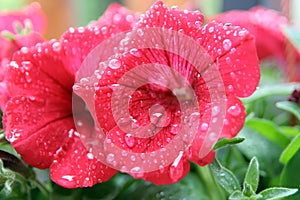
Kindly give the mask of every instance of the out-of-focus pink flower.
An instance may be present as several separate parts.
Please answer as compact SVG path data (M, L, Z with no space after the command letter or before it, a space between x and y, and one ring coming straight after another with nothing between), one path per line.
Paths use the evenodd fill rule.
M21 10L17 11L0 12L0 44L1 42L0 51L0 106L3 111L5 104L9 98L9 94L6 87L4 80L6 73L6 66L9 62L12 57L13 53L19 50L23 47L28 47L33 46L37 43L43 41L43 37L39 34L44 32L47 24L46 18L38 3L33 3Z
M287 44L289 43L288 39L284 33L283 28L289 25L287 18L277 11L269 9L262 7L255 7L247 11L237 10L229 11L218 15L211 18L211 20L215 20L219 22L226 23L230 23L234 25L238 25L245 28L252 34L255 36L256 42L257 52L260 60L267 58L275 58L280 66L286 71L288 71L288 64L294 66L289 66L294 68L292 76L296 78L297 81L300 81L300 52L293 46ZM295 60L291 64L288 59L292 59Z
M246 28L249 32L255 36L258 55L260 60L272 56L279 57L281 58L285 56L285 37L281 31L283 26L288 25L288 20L277 11L261 7L255 7L247 11L239 10L234 10L219 14L219 15L212 17L212 21L213 20L224 23L230 23L233 25L237 25Z

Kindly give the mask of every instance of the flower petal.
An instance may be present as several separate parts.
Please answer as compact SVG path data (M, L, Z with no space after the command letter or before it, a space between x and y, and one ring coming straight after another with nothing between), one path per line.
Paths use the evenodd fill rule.
M228 96L227 100L226 113L225 119L217 119L220 120L224 120L224 125L223 123L222 131L217 139L220 138L232 138L236 136L243 126L246 115L244 107L240 100L233 96ZM207 109L201 117L201 122L198 129L198 132L190 148L189 160L199 164L200 165L204 165L209 163L213 161L214 152L212 151L202 158L199 157L199 153L202 148L204 148L205 141L206 137L210 137L208 134L209 126L214 126L211 109Z
M96 26L100 28L104 26L112 25L119 29L119 32L129 30L134 26L138 19L138 14L136 14L117 3L112 3L107 9L105 12L95 23L91 24L92 26Z
M58 184L62 186L67 188L84 187L89 187L94 185L108 180L116 174L116 170L112 169L98 161L93 155L86 150L81 141L77 136L72 135L69 141L62 148L58 150L58 155L57 153L56 159L52 164L50 168L50 175L52 180Z
M201 32L199 31L197 36L200 44L209 54L218 67L224 83L226 91L239 97L246 97L252 94L255 90L258 84L260 77L260 72L258 60L256 53L255 41L252 35L250 35L248 31L239 27L225 25L213 22L206 25Z
M182 31L189 36L193 36L194 32L201 27L204 20L204 16L198 11L181 11L175 7L168 9L162 1L157 1L159 2L154 3L151 7L141 19L139 22L138 27L148 28L149 27L153 28L157 27L158 28L171 29L175 31Z
M15 96L7 104L3 119L6 139L11 142L14 147L27 163L39 168L45 168L49 167L53 159L53 156L58 148L65 142L70 128L74 127L74 124L71 113L71 108L65 109L72 106L67 101L63 102L60 98L56 98L48 99L44 97L34 96Z
M51 42L40 43L33 47L29 48L25 47L23 48L15 54L9 66L6 80L9 93L12 96L25 94L23 95L39 95L60 96L64 98L71 95L71 89L74 82L74 76L66 71L63 64L61 60L61 56L62 52L55 49L57 45L61 44L55 41L49 41Z

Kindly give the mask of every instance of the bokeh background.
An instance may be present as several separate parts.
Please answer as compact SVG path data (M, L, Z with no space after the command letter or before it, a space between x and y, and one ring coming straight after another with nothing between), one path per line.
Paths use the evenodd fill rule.
M48 27L45 36L48 39L55 38L59 38L62 33L69 27L74 26L83 26L92 20L96 20L103 13L110 3L115 2L119 3L134 11L142 12L148 9L151 4L157 0L0 0L0 10L8 10L20 8L33 1L37 1L40 3L48 18ZM290 20L296 23L300 23L300 11L300 1L298 0L224 0L163 0L168 6L177 5L182 8L193 9L199 9L208 17L214 14L233 9L245 9L245 10L257 5L261 5L281 11L283 9L289 16Z

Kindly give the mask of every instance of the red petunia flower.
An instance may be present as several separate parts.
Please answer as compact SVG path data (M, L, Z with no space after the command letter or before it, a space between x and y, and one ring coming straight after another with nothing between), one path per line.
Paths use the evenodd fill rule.
M89 150L82 143L79 136L83 132L91 131L87 129L76 129L72 113L72 87L74 83L76 73L82 62L90 51L98 44L113 34L130 29L134 22L135 16L121 6L114 4L106 11L103 17L95 24L86 27L70 28L62 37L59 41L53 40L35 45L34 47L28 48L23 47L21 50L14 54L13 58L9 65L6 76L6 81L8 90L12 97L7 104L3 121L6 137L11 143L16 150L22 157L26 163L41 169L50 168L50 175L53 181L62 186L70 188L91 186L99 182L107 181L117 172L98 161ZM80 99L77 97L75 103L81 111L78 115L84 119L88 116ZM118 14L117 20L113 21L107 17L113 17ZM117 24L122 24L121 28Z
M202 27L203 16L200 12L180 11L176 7L169 9L160 1L152 6L140 19L136 26L120 43L118 54L113 56L109 60L99 63L99 67L90 78L82 76L81 81L77 83L75 93L84 99L103 132L105 137L104 144L94 146L94 150L104 147L94 155L100 159L105 158L108 165L128 173L137 178L141 178L156 184L167 184L174 183L183 178L189 171L189 160L202 165L210 163L214 157L214 153L211 149L213 143L219 138L233 138L242 127L246 116L243 105L237 97L247 97L253 93L259 81L259 68L254 39L248 31L239 27L225 25L213 22ZM196 103L199 110L193 110ZM220 132L213 132L214 128ZM103 138L100 132L99 138Z
M39 33L43 33L45 31L46 23L46 18L40 7L39 3L32 3L32 4L23 9L19 11L14 11L4 12L0 13L0 33L3 33L0 36L0 41L1 45L0 50L0 106L2 110L9 97L4 79L5 75L6 67L12 57L13 53L19 50L23 47L27 47L34 46L36 43L44 41L42 37ZM4 34L9 34L10 38L6 38ZM16 30L19 25L21 30Z

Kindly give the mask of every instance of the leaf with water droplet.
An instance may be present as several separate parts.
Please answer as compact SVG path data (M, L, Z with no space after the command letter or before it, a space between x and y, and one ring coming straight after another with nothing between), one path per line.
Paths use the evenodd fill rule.
M230 194L237 190L241 190L241 188L236 176L228 169L224 167L215 159L213 163L210 165L210 169L211 169L216 180L225 190L227 192Z

